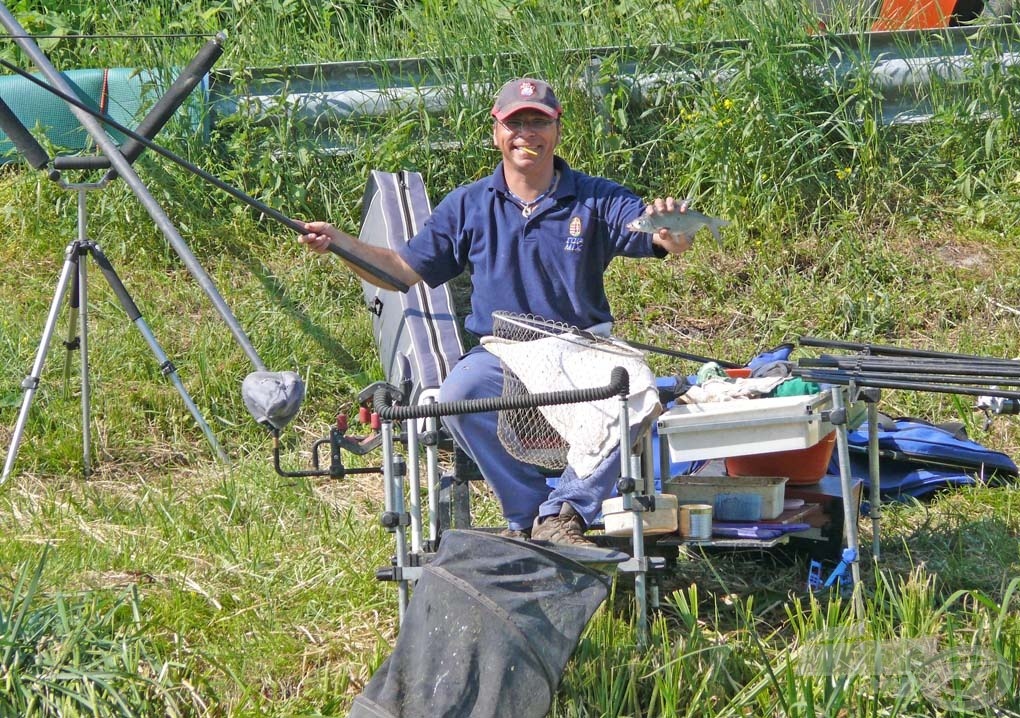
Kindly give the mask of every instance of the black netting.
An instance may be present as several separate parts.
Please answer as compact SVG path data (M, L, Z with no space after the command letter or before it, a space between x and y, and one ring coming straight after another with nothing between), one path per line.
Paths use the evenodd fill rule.
M531 408L502 410L498 413L497 437L509 454L520 461L553 470L563 469L567 464L568 444L546 419L538 408ZM496 311L493 315L493 336L516 342L534 341L548 336L552 333L569 333L571 329L568 325L545 321L535 317L515 315ZM515 396L529 394L527 388L514 372L504 363L503 396Z
M415 587L392 655L384 662L355 701L349 718L486 718L511 715L515 718L540 718L547 714L564 668L584 628L608 592L608 577L591 567L546 547L475 531L449 531L444 534L440 549ZM617 561L618 552L591 550L582 559Z

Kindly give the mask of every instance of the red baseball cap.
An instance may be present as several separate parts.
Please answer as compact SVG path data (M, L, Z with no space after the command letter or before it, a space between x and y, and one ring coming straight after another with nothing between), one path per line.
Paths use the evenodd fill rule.
M532 109L537 110L556 120L562 113L562 108L549 84L541 80L530 78L520 78L509 81L500 89L491 112L497 120L502 121L514 113L524 109Z

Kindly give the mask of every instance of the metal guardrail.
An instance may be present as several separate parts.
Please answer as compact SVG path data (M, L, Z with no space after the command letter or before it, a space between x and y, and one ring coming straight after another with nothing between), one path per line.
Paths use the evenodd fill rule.
M325 130L371 118L412 110L438 114L476 95L484 105L494 95L491 68L504 59L496 55L437 60L424 58L342 62L210 72L202 97L194 99L190 111L207 133L212 124L239 114L267 124L285 118L329 142L335 142ZM837 88L850 84L866 71L876 93L875 120L885 125L917 124L931 119L935 93L966 97L976 91L969 78L986 76L994 70L1006 71L1020 63L1020 30L1013 23L937 29L816 36L813 51L828 62L818 67L821 79ZM563 51L563 62L578 69L575 90L587 94L603 107L622 90L636 113L654 106L662 97L688 93L710 81L724 90L730 75L726 69L727 56L750 45L745 41L733 40L699 44L634 47L600 47ZM0 93L28 127L42 126L55 144L79 151L88 136L76 125L67 130L69 112L57 98L45 97L45 103L24 93L20 77L0 77ZM0 155L11 146L0 133ZM62 142L70 135L78 144ZM135 71L120 70L132 79ZM9 152L0 162L13 159Z
M285 112L291 120L318 127L413 109L435 113L444 112L455 99L477 91L489 99L497 88L464 80L478 74L483 66L492 67L494 58L475 57L457 60L399 59L365 62L346 62L213 72L210 81L210 100L214 118L243 113L268 120ZM829 65L818 69L835 83L847 82L866 69L881 97L879 122L888 125L916 123L930 119L932 90L937 83L941 88L953 87L971 75L975 62L1011 67L1020 59L1020 35L1012 23L940 29L817 36L818 52L828 57ZM580 68L577 88L598 100L622 86L637 107L649 107L662 92L683 93L708 79L724 86L727 79L721 60L727 52L747 45L739 40L695 45L662 45L645 48L605 47L564 52L564 60ZM607 81L601 66L612 62L614 83ZM967 92L963 84L955 90Z

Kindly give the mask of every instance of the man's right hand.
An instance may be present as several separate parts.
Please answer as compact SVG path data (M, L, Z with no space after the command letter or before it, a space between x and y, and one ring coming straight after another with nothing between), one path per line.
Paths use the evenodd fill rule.
M298 241L312 251L319 253L327 253L333 245L335 251L359 277L374 285L390 289L398 288L403 290L421 281L421 277L392 249L367 244L326 222L314 221L303 224L307 233L298 236ZM348 257L355 257L362 261L363 267L351 262ZM389 275L388 279L380 279L379 272ZM380 270L375 272L369 271L364 265ZM393 280L407 285L402 287Z
M307 233L299 236L298 241L303 244L309 249L317 253L326 253L333 242L339 238L339 231L329 223L325 222L316 221L304 223Z

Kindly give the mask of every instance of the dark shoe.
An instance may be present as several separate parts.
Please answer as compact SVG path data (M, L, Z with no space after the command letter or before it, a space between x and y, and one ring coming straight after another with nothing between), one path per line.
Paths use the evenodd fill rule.
M597 545L583 537L586 527L583 520L569 503L563 503L561 507L559 514L537 518L531 532L533 541L544 541L559 545L591 548Z
M532 533L530 530L519 530L508 528L501 530L498 535L504 538L508 538L529 541Z

